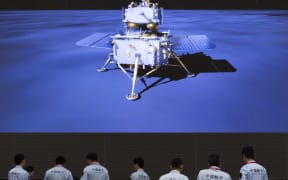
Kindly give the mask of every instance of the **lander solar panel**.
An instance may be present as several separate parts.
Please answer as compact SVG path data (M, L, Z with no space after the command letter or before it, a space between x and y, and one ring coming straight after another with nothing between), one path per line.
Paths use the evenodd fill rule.
M103 33L95 33L77 42L76 45L80 46L89 47L105 48L110 49L112 48L112 41L111 34Z
M188 36L175 36L171 37L172 47L173 51L178 55L185 54L191 54L201 52L204 50L210 49L214 49L216 47L214 43L212 43L210 39L205 35L190 35Z
M210 39L205 35L190 35L188 36L173 36L169 39L172 44L172 48L174 52L178 55L185 54L191 54L199 52L201 52L204 50L210 49L214 49L216 47L214 43L212 43ZM89 47L104 48L111 49L113 45L112 44L112 37L111 39L112 34L102 33L95 33L77 42L76 45L80 46Z

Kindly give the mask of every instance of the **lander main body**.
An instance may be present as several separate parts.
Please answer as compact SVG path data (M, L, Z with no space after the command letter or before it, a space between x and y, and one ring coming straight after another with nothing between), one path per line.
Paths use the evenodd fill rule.
M95 33L77 42L76 45L90 47L103 48L107 48L111 50L106 61L102 67L98 69L99 72L103 72L109 70L108 66L112 64L118 68L132 80L132 91L125 97L129 100L137 100L140 96L135 90L136 83L138 79L142 79L156 71L163 66L169 66L169 58L175 58L179 64L187 73L188 78L196 75L189 71L179 56L186 54L193 54L208 49L212 49L216 46L210 41L206 35L187 35L177 36L171 35L169 31L159 32L157 27L163 23L163 9L159 7L157 3L151 3L150 0L143 0L139 3L131 2L128 6L128 8L123 9L123 17L122 22L124 26L124 30L121 32L113 34L99 33ZM140 68L145 69L150 69L143 75L139 76L139 72Z

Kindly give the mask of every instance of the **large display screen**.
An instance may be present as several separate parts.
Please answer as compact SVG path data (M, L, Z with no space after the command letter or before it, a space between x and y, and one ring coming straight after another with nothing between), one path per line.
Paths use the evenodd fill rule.
M131 92L132 82L120 69L115 68L105 72L97 72L97 68L101 67L107 58L110 50L80 47L74 44L81 39L96 32L103 33L115 33L122 29L121 16L121 10L59 11L0 11L0 132L287 132L288 106L288 50L288 30L287 11L262 11L190 10L164 10L164 20L163 25L158 27L160 32L170 30L171 35L205 34L217 45L216 49L202 53L187 55L181 57L191 71L197 73L196 77L188 78L182 68L162 68L145 79L145 84L140 79L137 83L136 90L142 97L136 101L129 101L124 97Z

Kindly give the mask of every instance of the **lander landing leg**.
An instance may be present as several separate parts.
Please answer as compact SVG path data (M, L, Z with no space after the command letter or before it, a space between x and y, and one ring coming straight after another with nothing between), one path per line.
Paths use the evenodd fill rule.
M158 66L149 71L138 79L142 80L140 81L145 85L146 89L148 86L144 78L145 77L149 76L151 74L161 68L159 67L161 66Z
M98 72L103 72L107 71L107 70L106 66L114 61L113 54L114 53L109 53L108 58L104 64L101 68L97 69Z
M180 58L173 52L172 53L173 58L175 58L181 66L187 73L187 76L190 77L194 77L197 75L195 73L191 73L187 68Z
M126 99L129 100L135 100L139 99L140 95L139 97L139 94L135 93L135 87L136 85L138 72L139 64L140 57L138 56L137 56L135 61L134 72L132 82L132 89L131 93L126 96Z

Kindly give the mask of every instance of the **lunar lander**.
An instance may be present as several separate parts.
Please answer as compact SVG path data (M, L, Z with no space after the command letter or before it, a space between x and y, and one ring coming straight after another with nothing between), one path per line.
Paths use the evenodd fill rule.
M150 0L143 0L139 3L131 2L127 8L123 9L123 17L122 21L124 25L124 31L113 35L102 33L95 33L77 42L76 45L89 47L108 48L112 51L109 55L108 58L102 67L97 70L101 72L107 71L110 64L114 64L125 74L132 80L132 91L125 97L129 100L135 100L139 99L139 94L135 92L135 88L137 80L148 76L163 66L169 66L169 59L172 58L176 59L180 66L187 72L187 76L192 77L196 75L194 73L189 71L179 56L186 54L191 54L201 52L206 49L210 49L215 48L215 45L210 41L206 35L197 35L175 36L171 35L169 31L163 32L158 32L158 26L163 23L163 9L159 7L157 3L151 3ZM149 68L149 71L140 77L139 77L139 70L142 69ZM126 69L133 69L132 73Z

